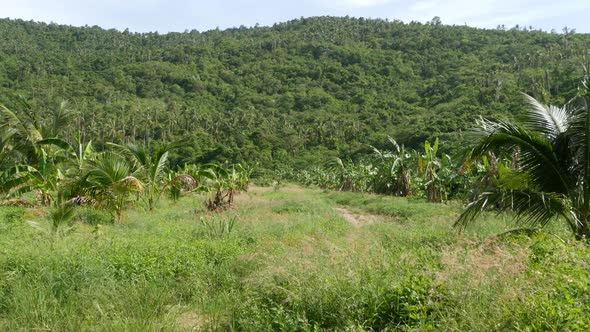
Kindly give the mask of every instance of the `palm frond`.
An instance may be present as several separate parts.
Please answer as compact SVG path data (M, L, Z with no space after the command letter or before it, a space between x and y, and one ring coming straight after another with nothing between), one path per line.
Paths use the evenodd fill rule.
M168 151L164 152L164 153L157 155L157 163L155 163L151 168L150 173L150 180L154 182L160 180L164 174L164 171L168 163Z
M58 147L64 150L69 150L73 151L74 150L72 146L68 143L62 139L56 138L46 138L48 139L43 139L37 142L37 144L42 145L53 145Z
M557 217L563 217L568 223L570 227L575 227L577 222L575 218L572 214L572 206L571 201L562 195L551 193L540 192L529 190L507 190L497 189L482 193L477 200L469 204L455 223L454 226L463 229L467 227L486 210L494 210L498 212L514 211L515 215L515 222L530 226L544 226L553 219Z
M566 106L562 107L558 107L551 105L546 105L542 104L534 98L526 94L524 95L531 107L526 114L524 125L527 129L536 131L546 136L549 140L553 140L559 135L567 131L570 124L571 117Z
M344 163L342 159L338 157L335 157L331 159L326 163L326 168L327 170L336 171L342 171L344 168Z
M487 151L492 151L497 150L509 152L516 148L520 148L520 161L522 171L530 174L530 180L532 185L542 191L565 194L571 190L575 182L571 177L567 169L563 169L558 157L555 152L551 143L546 138L535 132L526 129L520 126L507 122L485 122L482 131L488 133L472 148L469 158L474 159L484 156Z
M390 136L388 136L388 140L395 148L396 152L400 153L400 147L396 140Z

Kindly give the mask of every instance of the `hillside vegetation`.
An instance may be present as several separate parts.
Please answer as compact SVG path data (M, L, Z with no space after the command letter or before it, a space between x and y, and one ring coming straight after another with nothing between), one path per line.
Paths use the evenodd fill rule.
M170 156L173 165L214 161L257 162L265 169L285 164L303 165L332 156L348 157L367 150L367 144L382 148L388 135L408 146L416 148L426 140L441 137L441 149L448 152L478 116L515 117L523 108L520 92L528 93L543 102L561 105L575 95L584 67L589 62L590 36L566 30L560 34L520 29L481 30L464 26L445 26L436 21L426 24L348 18L318 17L290 21L273 26L165 34L120 32L93 27L77 27L2 19L0 23L0 102L17 113L29 113L45 122L65 99L68 107L78 113L65 129L65 138L70 141L80 129L83 142L93 139L100 150L106 142L139 143L149 146L180 140L185 146ZM19 95L23 95L29 106L25 107Z

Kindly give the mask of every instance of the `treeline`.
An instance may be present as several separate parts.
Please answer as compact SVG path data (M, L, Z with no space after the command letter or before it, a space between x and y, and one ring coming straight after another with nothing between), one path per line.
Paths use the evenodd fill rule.
M139 144L153 150L166 143L181 143L181 148L170 152L171 168L187 163L234 162L258 163L263 170L286 164L300 167L335 157L355 159L369 151L368 144L384 150L388 136L396 137L399 143L417 149L427 140L442 139L441 151L448 152L462 139L462 133L480 115L497 118L518 116L523 109L519 92L525 92L546 103L562 104L574 96L584 67L589 67L590 36L567 30L560 34L516 28L489 30L443 25L434 20L428 24L332 17L318 17L295 20L273 26L165 34L107 30L96 27L77 27L2 19L0 23L0 102L18 115L49 121L65 99L74 115L62 129L65 141L73 141L79 131L82 143L92 140L98 150L104 150L107 142Z
M164 145L154 149L129 143L125 145L108 142L102 151L96 151L92 141L84 142L79 132L74 139L63 138L61 129L74 114L64 107L53 113L52 121L37 121L36 117L22 118L0 104L0 206L32 206L37 205L54 207L49 216L52 234L68 229L77 206L90 206L110 213L111 221L120 223L124 209L131 206L140 205L151 211L156 208L161 197L167 195L173 200L179 199L182 194L196 191L213 193L203 207L211 211L224 210L232 205L236 194L247 190L253 169L241 164L207 164L201 165L185 164L183 168L171 169L168 155L178 146Z
M301 170L283 169L278 172L278 178L328 190L363 192L397 196L421 198L433 203L440 203L453 199L468 201L475 199L481 193L494 187L500 178L512 172L518 163L518 157L504 154L498 155L491 152L481 158L470 160L464 155L458 154L453 157L441 151L438 138L433 142L425 141L421 150L415 150L399 144L390 136L387 141L388 146L384 149L372 148L374 152L362 156L355 160L344 160L338 157L329 160L323 165L314 165Z

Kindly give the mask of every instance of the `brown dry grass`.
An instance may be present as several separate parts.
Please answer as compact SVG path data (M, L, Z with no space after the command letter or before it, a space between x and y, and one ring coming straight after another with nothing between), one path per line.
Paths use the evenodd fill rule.
M488 280L490 274L495 274L502 277L511 278L516 278L526 271L526 260L529 255L528 250L524 249L514 253L507 249L494 244L490 245L483 244L467 250L454 248L442 251L441 262L443 266L443 270L438 274L438 278L443 281L462 275L469 274L472 281L476 284L480 284Z

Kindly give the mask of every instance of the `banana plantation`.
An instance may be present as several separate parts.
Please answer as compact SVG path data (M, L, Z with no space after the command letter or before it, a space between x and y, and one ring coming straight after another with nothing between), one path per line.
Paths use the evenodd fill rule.
M439 140L425 142L422 151L407 149L389 137L390 149L382 150L372 147L373 153L355 162L338 158L332 159L322 167L313 167L292 176L296 181L329 190L365 192L406 197L411 196L422 198L434 204L454 199L469 203L455 224L464 227L473 222L485 210L514 213L514 218L529 228L543 227L553 220L562 219L577 239L590 239L590 154L590 113L588 109L588 83L584 80L579 94L562 106L545 105L525 94L529 107L520 122L484 119L480 118L470 135L473 143L469 145L454 159L447 154L439 152Z
M356 161L334 158L322 166L315 166L293 174L292 179L307 186L316 186L326 190L352 191L390 195L404 197L411 197L423 198L432 203L441 203L453 199L470 200L483 190L492 185L495 179L518 166L514 156L506 154L496 156L492 151L478 158L466 161L464 157L458 156L454 158L447 154L439 152L439 139L433 142L425 141L423 151L410 149L398 144L395 139L388 137L389 150L381 150L371 146L373 153L365 156Z

